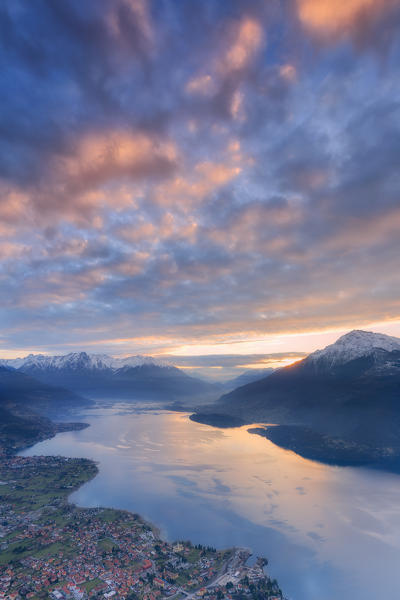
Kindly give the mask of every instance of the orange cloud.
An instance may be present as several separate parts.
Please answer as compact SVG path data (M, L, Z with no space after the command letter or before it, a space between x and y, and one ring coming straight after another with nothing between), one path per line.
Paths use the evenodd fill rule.
M344 1L322 0L297 0L298 15L303 25L312 30L323 35L329 36L341 34L356 26L358 22L368 20L375 20L383 13L394 6L399 4L399 0L348 0Z
M175 145L170 142L155 140L143 133L130 133L116 130L102 133L95 133L83 136L77 143L73 154L57 161L62 175L69 179L70 184L74 183L79 187L91 183L96 184L122 175L145 176L162 169L162 163L169 164L176 162L177 152Z
M26 248L26 247L21 244L18 244L13 242L9 242L3 241L5 242L0 242L0 260L4 260L15 259L22 255Z
M171 212L167 212L163 216L160 222L156 228L156 235L153 241L157 242L169 239L183 239L194 242L198 231L198 225L193 216L189 215L175 215Z
M197 164L190 175L185 177L180 175L165 183L157 187L154 198L158 204L165 206L179 206L185 210L189 208L194 204L202 200L210 194L230 181L239 175L242 169L238 166L222 163L214 163L210 161L206 161Z
M193 94L208 95L215 93L216 89L215 81L213 79L209 74L201 75L190 80L189 81L186 86L186 92Z
M30 210L30 200L29 195L16 187L10 187L5 185L0 185L0 219L3 223L2 229L6 227L5 224L10 224L15 223L21 219L29 216Z
M252 59L263 43L264 37L262 27L254 18L244 17L239 25L236 34L236 38L225 54L220 60L218 66L219 70L223 72L236 70L245 68Z
M277 369L294 363L304 357L300 355L293 357L293 356L285 358L272 359L268 359L262 360L258 362L245 364L241 364L236 366L237 369L245 370L256 369L261 369L272 368Z
M287 65L283 65L280 69L279 72L282 78L289 82L292 82L296 80L297 74L296 68L293 65L289 64L285 64Z
M30 224L39 219L40 226L48 222L54 225L54 216L79 224L90 224L97 229L103 228L103 209L108 208L118 211L137 207L137 199L143 195L142 186L153 179L157 180L172 174L178 162L178 151L174 143L139 132L133 132L118 130L109 130L98 133L84 134L78 138L66 154L53 156L48 165L46 176L42 181L31 187L21 188L8 186L0 182L0 220L4 223L17 224Z
M210 95L216 93L218 86L218 81L232 73L246 68L260 49L264 41L264 35L262 27L255 19L249 17L245 17L231 29L231 38L227 49L219 55L215 57L210 66L209 70L189 80L186 86L186 91L191 94Z
M198 225L193 216L189 215L175 215L170 212L166 212L158 223L154 223L150 221L141 220L137 223L120 227L116 229L116 234L125 241L130 244L146 245L146 249L156 246L161 242L171 239L183 239L194 242L198 231ZM146 259L150 256L146 254Z
M202 194L204 189L207 192L211 190L228 182L239 174L241 170L239 167L235 167L223 164L217 164L210 162L202 162L197 165L195 170L202 178L202 183L199 188Z
M229 142L228 147L228 151L234 154L238 153L240 150L240 141L236 139L233 139Z
M236 120L244 120L245 116L243 105L244 98L243 93L238 90L236 90L232 97L230 109L232 117Z

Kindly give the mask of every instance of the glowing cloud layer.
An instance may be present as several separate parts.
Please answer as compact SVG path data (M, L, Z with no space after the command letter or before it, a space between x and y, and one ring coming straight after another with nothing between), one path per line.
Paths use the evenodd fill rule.
M151 0L99 0L92 2L4 1L0 9L0 55L3 96L0 101L0 293L1 354L21 349L53 351L104 348L107 352L206 353L234 353L271 354L303 350L290 335L322 331L332 332L378 322L391 323L400 318L399 225L400 83L397 74L400 55L400 3L396 0L294 0L288 3L203 0L191 3ZM252 359L239 364L256 364Z

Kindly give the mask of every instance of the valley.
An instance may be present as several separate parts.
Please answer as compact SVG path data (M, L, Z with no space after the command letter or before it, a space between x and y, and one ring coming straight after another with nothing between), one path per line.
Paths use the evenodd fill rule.
M0 600L400 600L400 0L0 0Z
M145 598L156 592L162 597L281 598L278 584L247 561L248 551L271 559L272 571L292 599L317 600L325 589L332 590L332 600L347 593L355 600L373 598L378 588L355 585L338 553L343 551L343 540L351 536L354 553L364 552L369 561L377 549L366 531L374 526L363 500L354 496L341 507L352 523L355 506L368 526L347 531L331 513L335 494L320 498L328 480L332 490L341 484L340 499L359 487L368 495L376 484L366 467L382 472L380 491L387 490L387 503L395 514L393 502L396 487L400 453L398 405L400 341L396 338L355 331L294 365L275 370L218 398L218 387L183 374L178 369L133 357L125 365L84 353L3 361L0 372L2 474L5 529L0 557L11 597L95 597ZM161 526L162 535L150 526L155 539L142 538L148 526L136 513ZM78 529L90 532L93 523L93 537L75 537L65 519L72 519ZM312 578L317 595L311 596L299 583ZM90 389L104 387L108 394L84 394L83 380ZM394 525L381 513L379 528L386 532ZM181 573L173 568L177 551L186 565ZM102 524L103 514L114 515L116 527ZM289 572L281 556L294 556ZM377 582L382 590L385 570L382 566ZM127 400L121 403L121 382L123 378ZM22 593L30 579L38 588ZM105 541L99 547L93 541L100 532ZM88 559L82 572L82 547ZM179 551L173 549L175 540L192 539L178 544ZM126 546L127 526L133 536ZM147 559L153 570L141 568ZM342 484L348 478L349 484L346 495ZM71 464L79 479L71 478ZM204 383L207 393L197 396ZM349 564L355 572L358 568L348 557ZM224 554L227 547L241 549ZM24 458L14 457L21 449ZM199 410L190 415L191 405ZM388 558L386 541L383 554ZM376 503L372 512L380 513Z

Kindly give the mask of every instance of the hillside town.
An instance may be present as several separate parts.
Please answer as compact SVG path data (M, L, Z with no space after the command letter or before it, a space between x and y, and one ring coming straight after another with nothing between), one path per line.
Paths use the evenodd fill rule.
M156 530L137 515L128 512L104 508L81 509L67 502L71 492L96 475L97 467L91 460L57 457L10 457L4 459L0 467L0 600L46 599L61 600L84 600L97 598L129 600L141 600L205 598L209 600L238 599L282 600L282 594L277 583L267 576L264 569L267 561L261 557L248 566L249 552L240 548L221 551L184 541L171 544L161 540Z

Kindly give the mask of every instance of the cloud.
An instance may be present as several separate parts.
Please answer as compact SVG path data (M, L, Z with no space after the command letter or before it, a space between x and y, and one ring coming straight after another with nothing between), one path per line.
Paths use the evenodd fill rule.
M203 377L218 381L222 381L235 378L243 372L252 369L262 370L271 368L275 369L304 358L304 353L287 352L283 353L234 355L230 354L188 355L184 355L162 354L159 358L184 370L189 374L199 377Z
M263 30L259 22L252 18L248 17L244 17L239 21L230 25L226 37L226 46L213 58L209 67L210 72L196 76L188 81L186 85L186 91L190 93L198 93L207 95L217 90L217 79L223 80L238 72L242 71L247 68L264 42L264 35Z
M192 79L190 79L186 85L186 91L191 94L197 94L210 95L217 90L214 80L211 75L205 74Z
M3 94L0 100L0 314L7 347L34 347L36 339L48 349L63 341L68 350L79 346L168 351L180 347L220 347L224 341L236 343L254 355L253 341L276 334L343 328L400 317L399 243L397 238L400 136L400 87L396 69L399 59L397 2L354 1L340 4L299 0L291 3L231 2L170 3L123 0L57 3L39 0L39 9L30 2L9 0L0 7L0 59ZM385 50L370 57L369 49Z
M192 167L190 176L180 173L175 177L168 181L156 187L153 198L156 203L163 206L172 207L179 207L184 211L192 208L192 205L202 201L208 196L219 189L238 176L241 171L241 167L236 164L214 163L210 161L206 161L198 163Z
M25 251L25 247L21 244L17 244L12 242L2 241L0 244L0 260L3 261L15 260L19 258Z
M78 139L73 148L71 155L57 157L55 162L59 167L61 178L65 177L72 189L83 189L95 187L104 182L123 177L142 178L165 173L169 171L177 159L177 153L174 144L151 138L145 134L111 130L106 132L90 134Z
M233 29L232 42L223 54L217 61L217 71L219 71L224 75L245 68L259 50L264 40L264 36L262 28L256 20L245 16Z
M294 65L290 64L286 64L282 66L281 66L279 70L280 75L286 80L290 82L294 82L296 80L297 74L296 68Z
M4 183L0 201L0 217L12 222L35 220L39 212L41 220L49 215L51 219L60 218L81 222L100 214L102 208L109 207L115 210L120 210L135 204L135 189L126 185L153 178L157 180L167 177L175 170L178 157L174 143L138 132L131 132L119 130L111 130L82 135L72 143L67 152L55 154L51 157L39 180L33 185L21 187Z
M147 0L122 0L119 2L115 2L109 5L109 11L107 15L107 19L111 34L117 41L123 39L127 44L130 37L130 44L134 43L135 37L139 37L141 43L145 49L151 49L155 42L155 34L150 13L148 2Z
M360 45L373 44L382 41L379 29L383 27L386 31L386 37L390 28L390 20L394 18L398 20L400 13L400 3L396 0L350 0L346 2L333 2L329 0L297 0L298 16L303 25L312 32L318 35L332 40L349 35Z
M244 16L239 20L234 21L226 28L223 43L216 44L217 49L208 64L202 67L199 74L194 75L186 82L185 91L190 95L198 95L212 101L213 108L221 114L231 117L236 120L245 120L245 115L243 107L244 92L241 88L248 78L253 62L261 50L265 42L265 36L264 31L259 21L253 17Z
M0 218L4 228L5 224L9 226L13 223L17 223L22 220L28 215L30 210L29 195L21 189L9 185L5 182L0 182Z

